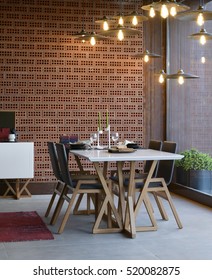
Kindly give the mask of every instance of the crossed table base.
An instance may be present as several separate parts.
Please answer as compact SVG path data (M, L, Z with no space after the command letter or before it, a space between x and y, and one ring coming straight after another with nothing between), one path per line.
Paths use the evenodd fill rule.
M153 212L152 206L148 197L147 192L148 186L151 181L155 179L152 177L157 164L158 160L168 160L181 159L181 155L147 149L142 149L134 152L125 154L119 153L110 153L105 150L71 150L69 151L75 155L75 157L87 159L92 162L94 166L105 193L105 197L95 222L93 229L93 233L127 232L131 238L136 238L136 231L148 231L157 229L157 224ZM136 203L134 202L135 190L135 165L137 161L153 160L153 162L149 173L146 179L142 190ZM119 211L115 206L113 198L108 182L106 174L107 167L109 162L116 162L117 166L117 171L119 179L119 195L121 210ZM143 202L150 219L152 226L136 226L136 217ZM125 162L130 162L130 173L127 200L125 200L125 193L123 183L123 167ZM101 222L105 216L106 212L108 215L108 228L103 228L100 227ZM178 225L181 229L182 226L177 215L176 210L174 214L177 221L179 221ZM104 167L101 169L101 163L104 163Z

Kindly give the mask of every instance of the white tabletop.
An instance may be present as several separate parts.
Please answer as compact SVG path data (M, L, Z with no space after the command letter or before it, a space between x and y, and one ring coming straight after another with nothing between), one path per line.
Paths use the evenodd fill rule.
M139 149L131 153L111 153L106 150L98 150L95 149L91 150L70 150L70 152L77 156L79 156L87 159L92 162L106 162L127 161L136 161L157 160L178 160L182 158L183 158L183 156L179 154L169 153L166 152L149 149Z

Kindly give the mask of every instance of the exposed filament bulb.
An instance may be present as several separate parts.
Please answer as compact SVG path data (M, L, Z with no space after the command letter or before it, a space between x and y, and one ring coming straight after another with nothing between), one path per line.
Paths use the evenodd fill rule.
M138 25L138 20L136 16L134 16L132 20L132 24L135 26Z
M200 38L200 43L201 45L205 45L206 41L206 37L203 35L201 35Z
M176 17L177 12L176 7L171 7L170 11L170 15L174 17L175 15Z
M106 21L104 21L103 24L103 30L107 31L109 28L108 22Z
M155 11L153 7L151 6L150 8L149 15L151 18L155 17Z
M197 19L197 25L202 26L204 25L204 18L203 13L199 13Z
M184 77L183 76L179 76L178 81L178 82L180 85L184 84Z
M124 22L123 17L121 15L118 22L118 24L123 26Z
M164 3L161 8L161 13L160 13L162 18L167 18L169 14L169 12L167 7Z
M147 55L144 56L144 61L147 62L149 62L149 56Z
M118 33L118 38L121 42L124 38L124 35L122 30L119 30Z
M94 37L92 36L90 40L90 43L93 47L96 43L96 41Z

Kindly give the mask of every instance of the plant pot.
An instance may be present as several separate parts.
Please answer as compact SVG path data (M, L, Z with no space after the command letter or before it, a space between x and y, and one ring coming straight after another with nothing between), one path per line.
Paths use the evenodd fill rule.
M189 185L190 187L198 190L204 192L210 192L211 188L211 174L212 172L207 170L190 170L189 173Z
M186 171L180 167L179 166L176 170L176 182L180 184L184 185L202 192L211 193L212 187L212 171L204 170L190 170Z
M187 186L188 186L189 182L188 178L189 174L189 172L185 171L183 168L179 167L177 167L176 170L176 182L182 185Z

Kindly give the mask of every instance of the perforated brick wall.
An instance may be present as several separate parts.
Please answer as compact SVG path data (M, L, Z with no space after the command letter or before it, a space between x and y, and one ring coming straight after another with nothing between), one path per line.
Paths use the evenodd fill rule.
M102 124L105 128L106 110L109 111L111 130L120 132L120 140L128 139L137 141L141 146L144 140L143 127L144 114L143 65L141 60L131 58L132 54L142 50L142 35L131 36L121 42L114 38L98 42L94 47L87 43L76 41L72 36L75 32L80 32L84 24L85 30L91 32L94 28L97 34L100 30L100 24L93 24L94 20L101 18L105 15L116 15L120 10L120 1L58 0L0 0L0 110L16 111L16 126L19 141L33 141L35 145L35 182L48 182L54 180L47 150L47 141L58 141L61 134L77 134L80 139L88 139L91 133L97 131L98 111L102 114ZM134 1L122 1L124 12L132 12L134 8ZM107 144L106 132L101 139L103 144ZM142 23L137 27L142 31Z

